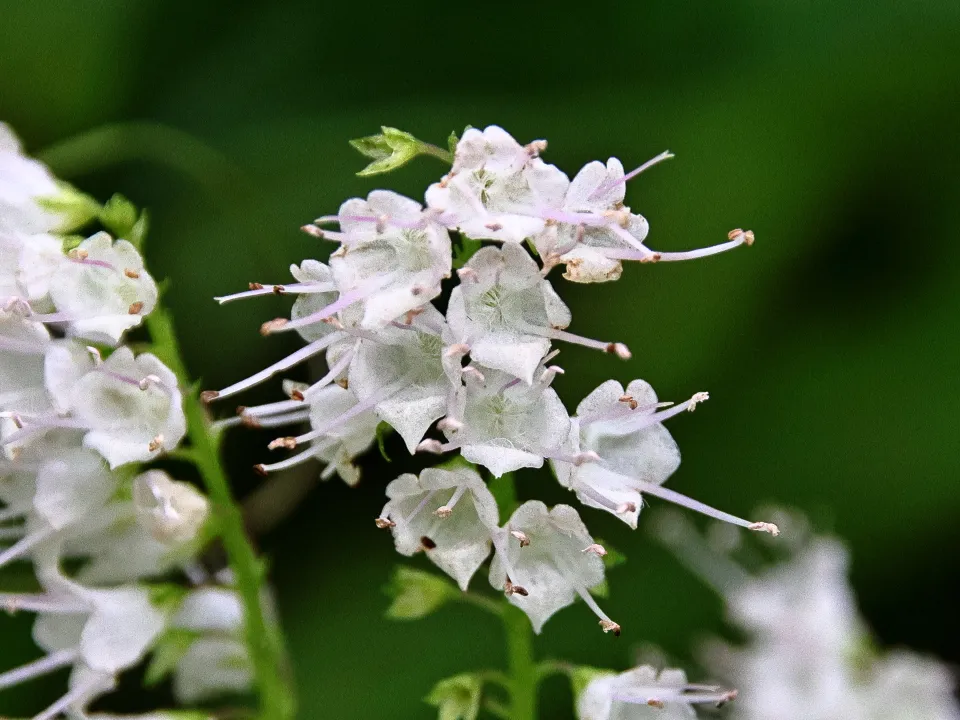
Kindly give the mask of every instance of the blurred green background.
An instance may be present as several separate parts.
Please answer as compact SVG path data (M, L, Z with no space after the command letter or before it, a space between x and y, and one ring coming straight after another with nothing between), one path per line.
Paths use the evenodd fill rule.
M756 246L694 263L629 267L618 284L580 287L552 277L574 312L573 332L628 342L635 357L625 364L580 348L563 348L558 389L570 408L603 379L644 377L668 400L709 389L710 404L670 424L685 458L670 487L741 515L767 500L799 506L850 541L859 602L882 644L904 644L960 661L958 431L960 268L960 5L956 1L730 0L720 3L624 2L480 4L417 0L390 4L184 0L0 0L0 113L36 152L109 123L162 123L194 137L210 150L177 136L96 134L60 155L55 170L102 199L119 190L153 213L147 261L155 276L170 278L169 294L192 370L211 388L232 382L297 346L294 338L260 338L259 323L286 311L284 298L219 307L210 298L257 281L284 281L289 263L328 254L331 248L298 232L300 225L381 184L416 197L444 168L429 158L384 178L356 178L364 162L345 142L387 123L438 143L465 125L501 124L523 142L548 137L547 159L573 175L585 161L617 155L629 168L669 148L678 158L631 182L626 202L651 221L650 247L669 251L714 244L733 226L754 229ZM373 527L387 481L421 460L406 460L394 439L391 464L369 457L362 486L351 490L335 481L312 489L293 512L259 538L272 560L280 613L288 633L304 718L427 718L432 711L419 700L443 675L504 661L498 626L471 608L450 608L414 625L387 622L382 587L397 561L390 538ZM645 535L587 509L587 524L630 558L613 576L607 612L625 627L619 641L602 634L581 604L549 621L538 649L579 662L625 668L643 643L657 643L685 663L699 640L720 627L721 602ZM239 431L227 443L237 491L247 494L261 484L248 467L265 456L266 437ZM2 668L33 658L28 616L3 620ZM38 710L63 682L60 677L0 696L0 716ZM544 474L520 474L520 493L554 502L574 500ZM569 692L558 679L545 685L543 717L570 718ZM160 698L130 690L112 704L144 710ZM281 482L280 497L313 486L313 470ZM242 402L276 398L279 380ZM254 501L258 519L277 500Z

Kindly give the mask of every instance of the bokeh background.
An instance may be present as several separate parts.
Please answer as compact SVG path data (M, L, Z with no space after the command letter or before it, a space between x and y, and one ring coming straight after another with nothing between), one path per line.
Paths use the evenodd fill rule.
M385 178L356 178L364 162L345 142L389 124L442 144L451 130L497 123L522 140L549 138L548 159L572 174L586 161L615 154L631 167L668 148L678 157L630 183L627 203L650 219L650 246L672 251L719 242L733 226L754 229L756 246L694 263L629 267L617 284L580 287L554 278L574 312L573 331L628 342L635 356L628 364L578 348L563 348L558 389L570 407L605 378L646 378L669 400L709 389L711 402L670 425L685 455L671 487L741 515L767 500L798 506L849 541L860 604L882 645L904 644L960 662L959 557L960 235L960 5L955 1L731 0L721 3L622 2L495 4L419 0L388 4L188 0L0 0L0 114L66 178L102 199L120 190L153 214L147 261L155 276L170 278L168 301L177 316L190 367L207 387L221 387L293 349L294 338L260 338L259 323L286 311L285 299L218 307L210 297L243 288L248 281L284 281L289 263L326 255L331 248L298 232L300 224L382 184L417 197L444 168L427 158ZM313 468L248 499L260 544L272 559L273 579L296 670L303 718L427 718L433 712L420 700L439 677L504 660L496 622L468 608L449 608L413 625L385 621L383 586L399 558L372 522L383 501L383 487L396 473L417 466L394 440L387 444L393 463L369 457L362 486L316 485ZM643 643L655 643L686 664L700 639L720 628L721 602L648 537L598 512L584 511L589 526L630 558L613 573L607 611L626 628L619 641L602 634L581 604L556 615L538 642L541 653L593 664L625 668ZM240 430L226 443L235 484L241 495L263 488L248 467L265 456L266 438ZM28 617L3 618L0 668L32 658ZM0 716L34 712L57 692L61 678L0 695ZM520 495L572 501L548 476L520 474ZM569 718L569 690L557 679L544 686L544 717ZM144 710L159 696L137 694L132 685L113 705ZM276 398L279 381L244 401Z

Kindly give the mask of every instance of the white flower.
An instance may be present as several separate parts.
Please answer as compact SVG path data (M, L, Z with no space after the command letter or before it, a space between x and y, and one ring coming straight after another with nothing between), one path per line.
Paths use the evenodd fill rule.
M478 474L473 470L462 468L448 470L431 468L422 471L419 477L412 474L403 474L388 485L386 492L389 499L378 520L378 525L391 528L398 553L409 556L421 550L441 569L455 579L462 589L466 590L471 578L490 553L491 533L497 528L498 516L496 501Z
M69 335L109 344L117 344L125 331L140 324L143 316L150 313L156 304L158 295L156 284L144 268L142 257L132 244L124 240L113 240L107 233L101 232L85 240L69 254L69 261L59 265L49 282L49 293L57 311L47 320L67 323Z
M44 355L49 346L50 338L48 331L42 324L28 320L16 314L0 311L0 411L40 412L48 406L44 386Z
M56 210L54 201L58 200L63 194L61 187L45 165L24 155L20 142L7 125L0 122L0 230L11 229L30 233L70 229L75 223L75 219L67 206Z
M536 154L545 146L545 141L537 141L526 147L520 146L505 130L491 125L483 131L468 129L458 143L451 172L440 182L429 187L425 195L429 207L441 213L441 220L469 237L518 243L541 232L546 223L545 210L560 207L569 182L565 174L553 166L542 162Z
M577 716L579 720L684 720L697 718L693 704L720 704L732 700L737 693L717 687L687 684L686 674L681 670L667 669L658 672L651 666L641 666L619 674L601 674L589 682L577 701Z
M159 542L170 545L181 545L194 539L207 519L209 512L209 501L190 483L174 480L165 472L158 470L149 470L133 480L133 499L137 512L138 522Z
M53 308L49 295L50 280L61 264L68 262L63 250L63 240L48 234L28 234L0 228L0 306L11 307L19 305L21 310L43 313L50 312Z
M474 372L464 374L464 385L458 391L454 407L444 423L444 430L450 442L437 448L442 451L459 448L465 460L485 466L496 476L525 467L541 468L545 458L558 455L561 442L568 436L570 422L562 402L550 385L558 370L554 367L543 369L535 384L529 386L505 373L471 366Z
M956 681L948 668L936 660L905 651L893 651L887 656L878 660L875 664L870 682L859 695L864 720L958 720L960 712L955 695Z
M599 618L602 629L619 634L620 628L599 607L590 595L590 590L604 581L603 560L590 549L596 545L576 511L567 505L557 505L551 511L540 501L527 501L516 510L506 525L494 534L495 556L490 568L489 580L493 587L505 591L511 603L521 608L529 617L536 632L540 632L545 622L557 611L573 603L579 595Z
M98 366L88 356L85 360L74 344L59 344L48 351L47 385L60 407L72 414L73 426L85 429L84 445L100 452L113 467L132 462L143 462L153 459L160 450L174 448L186 433L186 422L182 407L182 398L175 375L153 355L145 352L135 357L128 347L120 347Z
M440 281L450 275L452 255L450 238L446 230L424 214L419 203L389 191L375 190L364 200L356 198L347 201L341 206L338 219L342 233L324 233L342 241L342 245L330 258L330 264L341 298L347 297L363 304L362 328L378 328L422 306L440 293Z
M570 311L556 293L548 281L544 280L532 258L518 245L508 244L501 248L487 247L478 251L460 272L462 283L452 291L447 312L447 320L456 342L468 345L471 359L484 366L505 371L530 383L534 371L549 349L551 339L564 340L626 357L630 355L623 345L586 339L564 331L571 321Z

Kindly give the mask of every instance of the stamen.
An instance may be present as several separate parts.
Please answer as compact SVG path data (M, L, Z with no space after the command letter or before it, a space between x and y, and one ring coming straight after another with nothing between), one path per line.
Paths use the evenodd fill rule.
M224 296L213 297L215 301L222 305L237 300L265 295L284 294L309 294L336 291L336 286L332 283L297 283L270 285L265 285L258 283L251 283L248 291L239 292Z
M70 665L76 660L79 655L78 651L73 649L55 651L37 660L1 674L0 675L0 690L2 690L44 675Z
M581 552L586 553L591 553L596 555L600 557L604 557L608 554L605 548L601 545L596 543L590 545L582 550Z
M89 608L76 598L43 593L39 594L0 593L0 606L7 612L11 614L21 611L58 614L79 614L89 612Z
M270 330L274 332L287 331L305 327L320 322L355 303L363 300L381 289L390 282L391 276L389 274L375 276L357 288L340 293L337 300L318 311L298 319L287 322L283 327Z
M207 403L212 400L230 396L257 385L269 379L279 372L286 370L318 354L343 337L342 333L331 333L331 334L312 342L283 359L246 379L218 391L207 391L202 395ZM210 394L216 392L215 396Z
M72 689L42 712L34 716L33 720L52 720L75 703L87 700L101 692L109 691L117 682L111 678L100 675L94 677Z
M436 493L438 491L429 491L410 514L404 518L404 523L410 523L422 510L426 506Z
M624 419L623 428L630 428L635 431L660 423L685 411L693 411L697 405L709 399L709 394L705 392L697 392L689 400L664 410L651 413L632 413Z
M376 405L392 396L402 388L406 382L406 378L402 378L389 385L382 391L358 403L322 427L293 438L296 444L301 444L321 437L328 434L332 430L341 426L348 421L366 411L373 409Z
M330 367L328 371L323 377L308 388L302 395L304 400L309 401L318 394L319 390L331 383L348 367L353 357L357 345L355 345L353 350L344 353L340 359Z
M631 354L627 346L621 343L613 343L596 340L577 335L563 330L552 328L544 328L526 325L522 331L538 336L571 343L613 354L615 354L622 359L629 359Z
M443 518L449 517L457 503L467 490L467 485L462 485L457 487L451 499L444 505L434 511L434 515Z
M595 200L611 189L622 183L624 184L651 167L661 162L676 157L669 151L665 151L649 160L627 174L620 178L609 181L599 186L588 198L590 200Z
M690 260L706 257L728 251L743 245L752 245L754 238L752 231L744 231L727 242L700 249L682 252L668 252L654 251L644 248L641 252L615 248L593 248L598 252L611 259L628 260L638 260L642 262L666 262Z
M0 569L9 563L18 559L29 553L35 546L54 536L56 531L52 529L47 529L34 532L26 536L5 550L0 555Z
M265 476L271 473L287 469L303 463L311 459L323 451L323 445L315 445L302 452L285 459L285 460L270 464L259 464L254 466L254 471L260 475Z
M511 530L510 535L516 539L517 539L521 548L529 546L531 542L529 538L526 534L519 530Z
M304 402L299 400L286 400L252 407L243 407L238 414L245 417L262 417L282 414L292 410L302 410L304 407Z
M588 590L578 585L574 585L574 589L581 598L599 619L599 623L604 633L612 632L618 638L621 633L621 629L620 625L610 619L606 614L599 606Z

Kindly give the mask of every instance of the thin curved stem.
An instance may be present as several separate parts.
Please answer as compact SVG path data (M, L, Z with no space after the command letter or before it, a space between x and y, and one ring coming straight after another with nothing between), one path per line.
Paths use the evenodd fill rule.
M264 566L247 537L241 512L233 496L219 457L219 436L213 429L195 388L184 394L184 408L188 424L188 437L191 444L189 457L196 465L214 508L218 532L228 557L229 564L234 573L236 588L243 606L245 640L252 662L255 682L259 695L261 720L288 720L294 717L296 704L292 687L283 668L284 654L282 633L267 622L261 600L265 573ZM164 308L158 307L144 319L152 338L154 352L176 375L186 388L188 377L169 313Z

